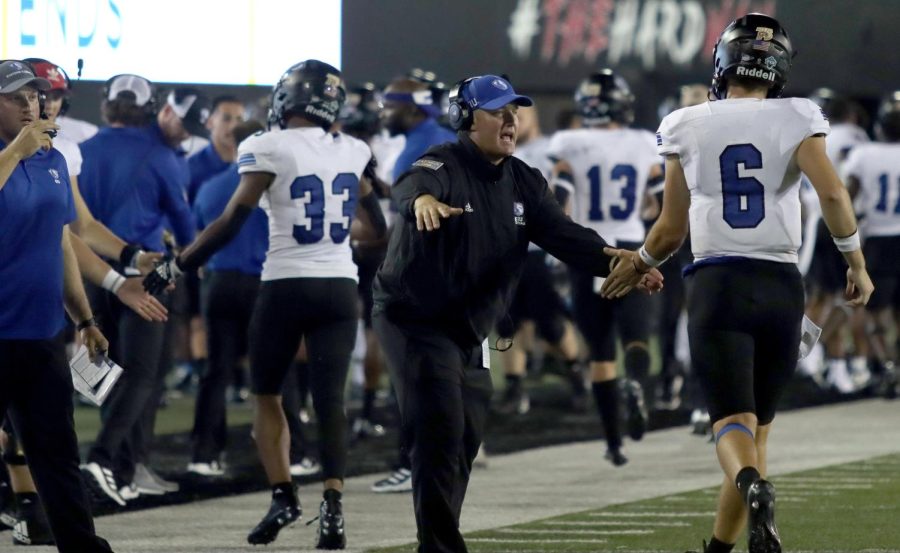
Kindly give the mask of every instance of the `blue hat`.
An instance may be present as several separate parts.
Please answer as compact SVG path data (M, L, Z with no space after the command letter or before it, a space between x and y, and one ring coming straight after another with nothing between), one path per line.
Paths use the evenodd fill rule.
M501 108L507 104L514 103L520 106L533 106L533 100L526 96L516 94L509 81L501 77L493 75L485 75L472 79L460 92L470 109L476 109L493 110Z

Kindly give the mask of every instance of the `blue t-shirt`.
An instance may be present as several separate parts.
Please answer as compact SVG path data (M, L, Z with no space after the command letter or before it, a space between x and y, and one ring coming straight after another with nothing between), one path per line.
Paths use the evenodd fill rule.
M235 238L211 257L205 267L212 271L237 271L251 275L260 275L268 246L268 219L262 208L255 208ZM237 164L230 164L226 170L210 178L201 184L193 206L198 228L202 230L220 216L237 188L240 180Z
M212 177L224 171L229 168L230 163L223 160L216 151L211 141L210 144L187 159L190 172L190 181L187 188L188 199L190 204L193 205L201 184Z
M457 142L456 134L452 131L443 127L433 118L428 118L415 128L406 133L405 147L397 159L393 169L393 179L395 183L399 177L411 167L413 163L421 157L430 147L447 142Z
M165 220L169 222L179 245L187 245L194 238L195 226L185 193L188 176L186 162L165 142L157 125L146 127L102 128L95 136L80 144L83 160L82 171L78 178L81 193L92 214L118 236L129 243L139 245L145 249L159 251L163 250L162 233Z
M63 299L63 257L61 245L63 226L77 218L65 159L59 151L52 149L46 152L42 150L19 163L0 192L0 339L39 340L52 338L62 330L66 322ZM0 141L0 150L7 146Z

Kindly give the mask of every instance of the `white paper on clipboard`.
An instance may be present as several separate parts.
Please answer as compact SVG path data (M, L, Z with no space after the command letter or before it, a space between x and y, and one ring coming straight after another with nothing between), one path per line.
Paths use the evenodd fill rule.
M799 346L799 359L802 359L808 356L816 344L822 332L822 328L819 327L806 316L804 315L801 326L801 338Z
M91 360L86 347L82 345L75 354L70 362L70 366L74 388L87 399L98 406L102 405L124 370L104 355L98 358L95 362Z

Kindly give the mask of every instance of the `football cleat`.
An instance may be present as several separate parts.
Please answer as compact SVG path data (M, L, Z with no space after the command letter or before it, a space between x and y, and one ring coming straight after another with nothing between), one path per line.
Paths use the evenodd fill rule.
M626 418L628 434L633 440L638 441L642 439L647 427L648 417L644 402L643 391L642 387L636 380L628 379L623 382L623 389L627 414Z
M344 530L344 521L341 501L332 490L326 490L324 495L325 499L321 502L320 507L318 520L319 524L318 533L318 538L316 548L328 550L344 549L346 546L346 538Z
M300 519L302 512L295 490L293 501L283 496L283 492L276 490L273 494L272 501L268 512L247 537L248 543L255 545L272 543L284 527L291 525Z
M775 490L773 485L765 480L759 480L750 485L747 496L748 518L748 534L749 540L748 553L782 553L781 542L775 523Z
M622 452L620 448L616 448L614 449L608 449L605 454L604 458L609 461L615 466L622 466L628 463L628 459Z
M36 499L20 499L17 517L12 533L12 540L14 545L54 545L55 541L52 534L43 508L40 502Z

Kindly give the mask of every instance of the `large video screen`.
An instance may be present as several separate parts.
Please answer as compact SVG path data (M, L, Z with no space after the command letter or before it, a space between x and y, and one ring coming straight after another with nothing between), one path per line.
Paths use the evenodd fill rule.
M63 67L74 80L78 58L84 59L82 79L103 80L120 73L135 73L157 82L272 85L291 64L314 57L340 68L341 26L341 0L2 0L2 59L34 57L45 58Z

